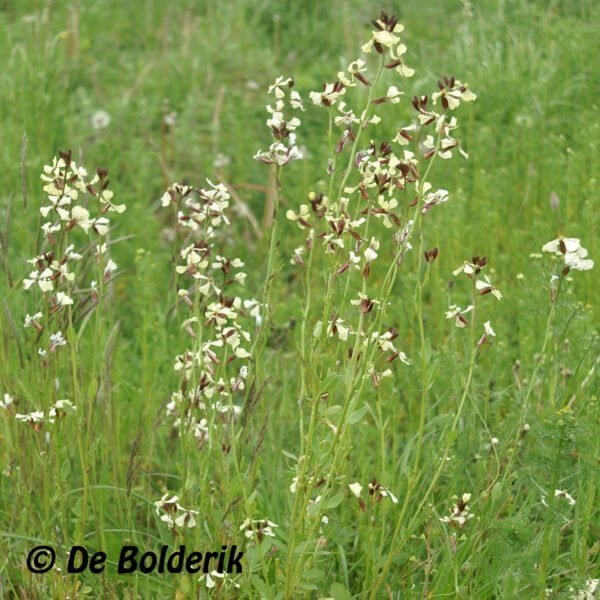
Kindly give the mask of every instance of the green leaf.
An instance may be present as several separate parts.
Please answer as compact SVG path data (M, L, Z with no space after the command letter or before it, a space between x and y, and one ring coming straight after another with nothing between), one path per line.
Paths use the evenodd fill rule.
M457 431L453 429L447 433L446 438L446 442L449 446L453 444L456 441L457 437Z
M71 472L71 465L70 461L67 459L62 463L61 468L61 477L66 480Z
M297 456L283 449L281 450L282 454L286 457L294 461L294 462L298 462L298 460Z
M340 493L336 495L331 498L326 502L325 507L326 510L330 510L335 508L341 504L344 499L345 495Z
M331 597L335 600L352 600L352 596L345 586L340 583L336 582L331 585L329 592Z
M322 417L329 417L342 410L342 407L339 405L332 405L324 410L321 414Z
M502 492L502 486L501 482L496 482L493 487L492 490L491 494L492 502L495 504L500 499Z
M262 599L269 600L273 598L273 595L270 586L256 575L252 575L251 579L253 587L258 591Z
M94 400L96 396L98 388L98 382L96 378L93 378L89 383L87 396L89 400Z
M348 419L348 423L352 425L357 423L364 417L368 410L368 406L363 406L363 407L355 411L350 415Z

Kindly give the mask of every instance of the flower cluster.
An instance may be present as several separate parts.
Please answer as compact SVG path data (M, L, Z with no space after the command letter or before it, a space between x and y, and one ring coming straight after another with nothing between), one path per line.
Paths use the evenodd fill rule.
M379 502L384 498L388 498L393 504L398 504L398 499L390 490L378 483L376 479L373 479L367 486L369 496L370 496L372 505ZM359 505L363 511L367 510L366 502L361 498L363 487L359 482L355 482L348 485L351 492L359 501Z
M447 111L453 110L463 101L472 101L477 97L461 82L450 77L438 82L439 90L431 95L434 106L439 100L443 110L440 114L427 108L428 100L426 96L412 100L420 121L399 128L396 136L392 141L370 142L366 148L357 148L343 180L343 188L339 198L332 199L325 195L310 194L308 204L301 204L298 211L289 209L286 216L308 232L306 247L310 248L316 239L320 239L325 251L341 258L335 274L341 275L351 268L360 271L365 279L370 274L372 264L377 258L381 240L371 235L366 235L371 220L380 221L385 228L394 230L394 239L401 242L402 254L411 247L409 239L414 224L413 220L403 220L401 214L406 207L401 205L398 196L401 192L404 198L414 196L423 213L427 213L434 205L448 201L448 191L441 189L434 192L430 183L421 181L419 162L438 154L443 158L449 158L459 143L450 133L457 128L456 116L448 117ZM329 108L335 105L338 115L333 115L333 124L343 127L343 133L335 145L334 154L340 154L348 142L356 143L360 131L369 125L380 123L381 117L369 115L369 107L356 114L341 97L358 82L367 86L376 86L377 78L372 83L366 76L367 66L362 58L350 63L346 71L339 72L337 82L324 84L323 91L310 93L313 104ZM406 47L400 40L399 34L404 30L395 17L382 12L379 18L373 22L374 28L371 39L362 47L365 54L373 50L384 56L384 66L397 72L402 76L411 76L413 71L404 65L401 58L406 53ZM396 85L390 85L384 95L371 101L371 106L385 103L396 104L401 101L402 93ZM303 247L296 249L292 258L292 264L303 265ZM328 175L334 177L334 157L329 162ZM416 139L425 139L422 150L416 144ZM429 125L433 126L432 135L424 131ZM406 146L412 142L415 147L410 151ZM348 182L354 172L355 182Z
M24 288L29 291L38 290L42 293L45 303L45 313L40 311L25 316L24 327L30 327L41 333L54 323L61 328L66 322L65 313L88 305L95 306L99 299L99 292L112 278L118 266L108 255L108 244L106 239L110 229L110 221L106 215L111 212L122 213L126 208L124 204L115 204L113 192L109 188L108 169L98 169L95 175L89 179L86 170L73 160L70 152L60 152L50 165L44 166L41 178L44 183L43 189L47 196L47 203L39 209L44 220L41 227L45 241L42 252L27 261L33 268L23 282ZM42 357L67 343L60 329L48 337L48 347L38 349ZM96 265L96 277L85 284L76 275L76 271L85 272L84 262L89 258L93 258ZM88 237L88 244L76 252L75 234L79 230ZM76 295L84 296L80 303L76 306ZM92 204L96 204L96 212L92 214Z
M491 281L487 275L482 275L483 270L487 264L487 257L474 256L470 261L466 261L453 272L454 277L463 274L473 281L474 292L478 295L486 295L490 294L498 300L502 300L502 294ZM474 305L470 304L464 309L456 305L450 305L445 314L447 319L453 319L456 327L460 328L464 328L469 325L469 321L466 315L474 310ZM497 336L489 320L484 323L484 331L476 346L480 347L487 343L491 343L490 338Z
M471 498L471 493L464 493L457 501L453 506L450 512L450 515L439 518L441 522L448 524L455 529L459 529L464 527L468 520L472 519L474 515L470 511L469 503Z
M181 260L174 270L183 284L178 286L178 297L189 313L180 325L191 339L191 346L175 358L174 368L181 376L180 388L173 393L167 407L167 414L174 419L174 426L180 433L190 431L200 446L210 439L210 432L216 425L215 420L227 422L236 418L242 409L234 403L235 395L245 389L248 372L249 346L252 337L242 321L250 319L260 322L260 306L257 301L226 295L233 286L245 283L246 274L240 270L245 264L238 258L228 258L217 252L219 228L230 224L226 214L230 197L228 191L222 184L214 185L209 180L207 188L201 189L173 184L162 197L163 206L176 205L179 232L188 232L187 241L179 254Z
M198 580L200 583L204 582L207 589L212 589L216 588L220 590L232 587L236 589L240 589L240 584L236 582L236 580L228 574L215 570L213 570L201 576Z
M263 519L253 520L246 518L238 530L244 532L244 536L249 539L256 539L259 543L266 537L274 537L275 535L273 529L278 527L278 525L271 521L265 518Z
M565 499L568 504L572 506L576 504L576 500L566 491L565 490L555 489L554 495L556 498Z
M274 95L275 99L274 105L267 105L266 109L270 116L266 122L275 140L266 151L258 151L253 158L264 163L284 166L293 160L302 159L302 154L296 144L296 136L295 131L301 123L298 117L290 117L286 115L286 111L304 111L302 100L299 93L291 89L294 84L293 78L284 78L280 76L268 89L268 93Z
M438 81L437 89L429 96L414 97L412 104L416 112L415 120L398 127L393 139L376 140L371 137L366 144L359 144L362 132L383 120L372 112L384 104L397 106L404 98L400 84L415 72L403 62L407 49L400 36L404 28L395 17L383 12L374 22L371 37L362 47L363 54L378 53L381 58L381 66L373 76L369 75L366 57L353 60L345 70L338 72L336 81L324 83L322 90L310 92L312 103L329 111L330 131L341 128L341 134L332 136L327 172L330 179L329 194L310 192L307 202L287 210L286 215L305 235L305 243L294 250L290 263L302 267L307 267L306 255L318 248L331 258L333 278L346 278L345 289L349 290L356 275L362 288L359 297L339 304L314 330L314 338L335 338L351 351L360 348L360 356L369 357L363 372L370 377L375 387L392 372L387 367L377 371L373 359L375 350L383 352L383 360L390 362L397 359L408 365L408 357L392 342L399 334L392 329L377 331L374 325L387 303L387 299L367 290L367 282L372 272L387 260L384 251L393 248L392 265L400 265L406 253L412 249L411 241L415 227L434 207L448 202L449 191L435 188L426 178L432 158L450 159L456 149L465 155L456 136L458 124L454 111L463 103L477 99L466 84L450 76ZM369 88L368 101L362 110L352 107L353 88L360 85ZM386 85L384 94L375 92L386 69L396 74L396 82ZM463 310L453 306L452 314L460 327L467 323ZM347 167L338 175L336 164L350 146ZM480 293L496 293L495 288L486 285ZM435 260L438 249L426 256L427 262ZM333 192L339 182L339 192Z
M46 411L40 410L25 414L15 413L15 419L29 425L34 431L39 432L46 423L53 424L58 420L60 420L68 414L75 412L76 407L69 399L62 399L57 401Z
M571 600L593 600L597 597L597 593L600 589L600 578L588 578L585 582L585 586L576 592L572 587L568 590L574 594L571 596Z
M156 509L156 513L160 518L160 520L166 523L169 529L182 528L193 528L197 524L195 516L199 514L198 511L184 508L179 502L179 497L175 495L169 497L169 492L162 496L160 500L154 502Z
M552 253L563 257L565 265L564 269L565 273L571 270L578 270L583 271L592 269L594 265L594 261L588 258L588 250L581 246L580 240L576 238L568 238L562 236L545 244L542 248L542 252Z
M403 32L404 28L398 21L396 16L388 16L383 10L379 18L372 22L374 29L370 40L362 46L362 51L367 54L374 50L381 55L389 55L391 61L384 66L389 69L394 69L401 77L410 77L414 74L414 70L404 64L402 56L406 53L407 48L400 40L399 34Z

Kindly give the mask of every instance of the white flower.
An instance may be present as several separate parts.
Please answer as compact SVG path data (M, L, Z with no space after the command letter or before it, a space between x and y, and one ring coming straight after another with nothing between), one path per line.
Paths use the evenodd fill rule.
M176 111L172 111L170 112L169 112L164 115L163 120L164 124L168 126L169 127L174 127L176 124L178 115Z
M105 279L109 277L113 272L117 270L117 264L111 259L109 259L105 267L104 271L104 275Z
M425 214L434 206L438 204L446 203L449 199L448 194L448 190L444 189L439 189L435 192L431 192L426 195L424 199L424 204L422 209L422 213Z
M334 321L329 323L327 329L327 334L330 338L336 334L341 341L347 341L350 332L350 328L344 325L344 320L338 318Z
M390 86L387 91L386 95L373 101L374 104L380 104L385 102L389 102L393 104L399 103L404 92L399 91L396 86Z
M61 331L58 332L50 336L50 352L54 352L57 347L62 346L66 346L67 344L66 340L65 340Z
M73 305L73 299L66 294L62 292L57 292L55 299L56 305L58 307L64 307L66 306Z
M451 305L446 313L446 318L450 319L454 318L456 327L463 328L468 324L468 320L463 316L474 309L473 305L470 305L466 308L464 310L456 305Z
M277 99L283 99L285 96L285 88L291 88L293 85L293 79L290 77L285 78L282 76L278 76L273 84L269 86L267 94L274 94Z
M50 268L45 268L42 272L36 271L30 272L29 277L23 280L23 285L26 290L36 283L37 283L42 292L53 291L54 286L52 278L54 274Z
M493 329L492 329L490 321L488 321L484 323L484 332L486 336L491 336L495 337L496 335Z
M0 408L8 409L10 405L14 404L14 400L8 393L4 393L2 398L4 399L0 400Z
M90 120L91 125L94 130L99 130L105 128L109 126L111 121L111 117L107 111L101 109L94 112Z
M302 256L305 252L305 248L302 246L295 249L293 254L290 260L290 264L301 266L304 266L305 264L304 260Z
M271 144L268 151L258 151L253 158L261 162L268 164L275 164L283 167L293 160L298 160L303 158L302 154L295 144L295 137L291 133L289 137L290 143L289 147L282 143L278 142Z
M377 252L371 247L370 247L365 250L364 254L365 260L368 263L373 262L378 256Z
M190 529L196 526L196 520L195 515L197 515L198 511L185 508L179 504L179 496L169 496L168 492L153 504L156 506L156 514L160 516L160 520L167 524L170 529L176 527L186 527ZM175 517L178 512L182 512L179 516Z
M570 269L578 270L580 271L591 270L594 265L594 260L582 258L587 255L587 250L581 248L580 253L569 253L565 254L565 265Z
M308 205L302 203L299 208L299 212L297 213L291 209L287 210L286 214L286 218L293 221L297 222L300 227L310 227L310 223L307 221L310 217L310 211Z
M218 169L222 168L228 165L231 161L230 157L224 154L219 152L216 156L213 162L213 166Z
M217 580L221 580L221 583L219 584L220 588L229 584L238 590L240 588L240 584L236 583L230 576L225 573L220 572L216 570L211 571L211 572L201 576L198 580L200 582L204 581L207 588L211 589L215 588L217 584Z
M193 528L197 525L194 515L199 514L198 511L187 509L183 509L180 507L183 513L174 520L176 526L181 527Z
M402 56L406 53L407 49L404 44L401 43L396 46L397 47L390 50L390 57L392 61L391 65L393 65L397 73L402 77L409 78L413 76L416 71L404 64Z
M434 106L439 98L443 106L446 109L455 110L460 104L460 102L468 102L475 101L477 97L468 87L467 85L451 77L452 78L444 78L443 82L439 82L440 91L432 93L432 101Z
M472 258L472 261L466 261L459 267L453 271L453 275L456 276L463 272L466 275L470 278L473 278L474 275L478 275L487 263L487 257L482 257L476 256Z
M487 276L483 276L483 280L479 279L475 282L475 286L481 295L489 294L490 293L499 301L502 297L501 292L496 288L492 284Z
M256 326L259 327L262 322L262 318L260 314L260 304L257 300L253 299L248 299L243 301L243 305L245 309L249 310L250 315L254 318L256 322Z
M277 528L279 526L267 519L251 520L248 517L240 526L239 530L244 532L245 537L249 539L255 537L259 541L263 540L263 536L274 537L273 528Z
M363 487L359 482L354 482L348 486L353 495L357 498L360 498Z
M384 487L380 484L374 479L368 485L369 494L375 497L377 501L384 497L390 499L393 504L397 504L398 500L396 496L388 489Z
M379 492L383 497L387 497L391 500L393 504L397 504L398 500L396 496L389 490L388 489L381 486L379 488Z
M62 399L55 402L55 404L49 409L48 414L48 420L50 423L54 423L56 419L64 417L68 413L72 413L76 411L76 407L70 400L66 399Z
M179 505L179 497L176 495L171 496L167 493L162 496L160 500L154 502L156 509L156 514L160 516L160 520L166 523L169 528L173 528L177 522L173 517L179 510L183 510L185 515L186 510Z
M62 221L67 221L69 218L69 211L65 208L71 204L71 198L67 195L58 196L56 195L49 195L48 198L50 200L51 206L44 206L40 208L40 213L46 218L53 208L59 216Z
M495 337L496 335L491 325L490 321L486 321L484 324L484 332L483 334L477 343L477 346L480 347L487 342L489 337Z
M584 588L577 591L576 595L571 596L571 600L593 600L597 597L596 593L600 585L600 579L598 578L594 579L590 578L586 580ZM574 592L573 588L570 588L569 591Z
M369 54L376 43L378 46L390 49L398 45L400 41L398 34L402 32L405 28L399 23L394 23L393 25L389 25L389 19L387 22L379 18L376 22L378 29L372 32L372 37L367 43L362 46L362 51Z
M39 321L41 320L43 316L41 312L38 312L33 315L27 314L24 321L24 328L33 327L35 328L40 331L42 327Z
M49 238L50 238L52 233L59 231L60 231L61 227L59 223L54 224L51 222L47 222L42 225L41 228L45 235Z
M210 589L214 588L216 585L215 581L212 579L211 575L216 576L214 577L219 577L223 576L219 573L215 571L212 572L207 574L206 575L206 586L209 590Z
M93 224L93 220L90 219L90 214L88 210L78 205L72 208L71 213L71 219L87 233Z
M415 123L409 125L398 129L396 135L393 139L394 142L404 146L409 144L413 138L409 132L414 131L418 128Z
M565 499L568 503L568 504L572 506L576 504L576 500L567 492L565 490L555 489L554 495L555 497Z
M468 520L472 519L474 515L469 510L469 502L471 498L471 494L465 492L452 508L450 515L440 518L440 521L447 524L456 529L461 528L465 525Z
M99 236L103 236L107 234L109 230L109 226L110 224L109 220L105 217L100 217L93 220L91 226L94 230Z
M103 211L113 211L119 213L123 213L126 209L125 204L115 204L111 201L115 194L110 190L106 189L99 192L98 197L99 201L103 208Z
M561 253L563 254L577 252L581 247L580 240L576 238L567 238L560 236L560 237L545 244L542 248L542 252Z
M346 88L340 81L335 83L327 83L325 84L322 92L310 92L309 96L314 105L319 106L323 105L328 107L337 103L340 97L346 93Z
M15 414L16 420L27 423L29 425L36 431L40 431L45 422L45 416L43 411L34 411L28 414L21 414L19 413Z
M547 243L542 247L541 251L564 255L565 266L569 269L579 270L583 271L592 269L594 265L594 261L586 258L588 254L587 250L581 246L580 240L576 238L568 238L560 236L560 237Z
M366 263L370 263L374 261L378 256L377 251L380 245L379 241L375 238L372 238L369 246L364 252L364 256Z

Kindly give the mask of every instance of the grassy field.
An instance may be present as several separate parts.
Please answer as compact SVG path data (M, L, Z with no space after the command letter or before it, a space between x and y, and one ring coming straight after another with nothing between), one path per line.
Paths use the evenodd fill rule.
M355 0L322 2L262 1L0 1L0 262L0 595L4 598L534 598L592 598L600 576L600 413L598 377L598 264L598 214L600 5L592 0L407 1L393 7ZM221 576L217 557L198 573L117 573L122 546L159 553L163 545L206 553L235 545L242 554L242 572ZM104 572L68 572L77 546L107 555ZM252 159L274 142L268 119L285 151L304 155L283 166ZM342 72L352 83L329 109L310 101ZM388 22L384 42L363 54L382 8L398 15L403 33ZM397 36L408 49L399 59L416 72L409 78L396 71ZM49 555L30 555L41 544L56 550L56 564L41 575ZM349 127L334 123L341 101L354 111ZM444 75L466 83L477 99L449 79L432 105ZM452 146L445 161L443 141L457 139L468 160ZM419 115L410 99L427 94L430 101Z

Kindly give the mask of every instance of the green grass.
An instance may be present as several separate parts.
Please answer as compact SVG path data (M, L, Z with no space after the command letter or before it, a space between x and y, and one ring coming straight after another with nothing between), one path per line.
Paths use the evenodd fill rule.
M0 2L0 225L3 242L0 320L0 391L18 399L17 412L30 412L63 397L73 399L78 412L37 433L0 407L0 594L8 598L92 597L173 598L210 597L198 575L119 575L111 564L103 575L65 573L66 551L75 544L106 552L113 563L124 543L151 549L182 544L203 551L234 543L246 550L239 591L215 588L212 597L535 598L568 598L598 574L600 534L598 514L600 434L599 428L597 270L570 273L563 286L548 329L549 281L558 263L529 256L559 234L580 238L594 260L600 260L597 227L598 120L600 7L594 1L538 1L404 2L397 9L415 78L402 80L403 102L376 110L385 120L368 134L381 142L415 117L409 98L435 90L435 80L450 73L469 84L479 98L458 110L459 136L471 156L436 162L428 180L450 192L450 201L429 213L422 247L441 249L438 260L418 270L418 252L409 253L394 283L384 325L398 328L397 346L411 358L411 366L391 362L392 376L378 388L365 384L352 424L328 407L344 404L348 382L356 374L345 345L325 339L303 363L302 330L308 288L312 294L304 331L311 337L327 297L342 312L343 282L323 296L332 261L317 254L306 286L305 271L288 263L306 235L284 217L287 209L297 209L311 191L327 191L327 114L311 106L307 96L357 57L381 5L354 1L310 2L113 2L94 2ZM249 208L261 228L269 169L251 157L271 142L265 123L266 88L280 74L293 76L307 108L297 137L310 155L283 168L272 296L273 312L257 343L255 389L243 420L220 429L227 452L218 443L200 450L175 434L164 408L180 383L172 361L189 343L179 326L186 312L174 306L172 216L158 201L173 180L201 186L219 174ZM130 235L110 249L120 271L100 311L75 326L56 372L40 367L34 332L22 328L23 318L39 309L39 297L22 290L36 248L40 206L46 200L38 174L60 149L67 149L90 170L106 165L116 200L128 206L124 215L111 214L113 239ZM448 305L470 303L470 282L451 273L473 255L488 256L488 274L504 295L502 301L478 297L476 342L483 322L490 319L498 337L471 362L473 337L444 318ZM262 298L270 235L258 236L250 219L235 214L218 250L246 262L247 283L240 296ZM168 491L179 495L184 506L198 510L198 526L175 537L157 517L153 503ZM322 493L329 522L320 529L309 511L295 509L290 487L302 452L307 469L300 488L301 503ZM41 542L56 547L62 570L34 576L25 569L26 552ZM252 546L238 530L245 518L268 518L278 524L274 537ZM471 493L472 520L456 532L439 520L465 491ZM392 253L388 236L368 285L378 295ZM365 486L375 477L400 499L371 505ZM328 422L344 427L336 462L327 459L333 434ZM110 126L95 132L89 120L98 108L111 114ZM368 511L362 511L347 484L361 481ZM525 396L529 431L517 444ZM212 161L220 151L231 161L217 173ZM554 497L554 489L568 490L576 505ZM162 116L175 110L176 124L165 131ZM337 469L326 483L314 486L333 466ZM360 289L361 279L353 274L352 293ZM314 432L306 433L314 406ZM358 107L368 92L357 88Z

